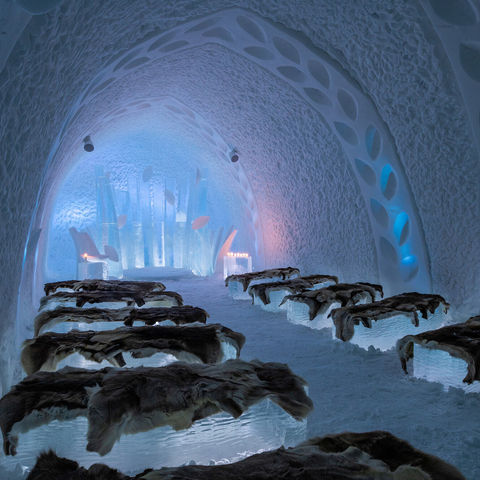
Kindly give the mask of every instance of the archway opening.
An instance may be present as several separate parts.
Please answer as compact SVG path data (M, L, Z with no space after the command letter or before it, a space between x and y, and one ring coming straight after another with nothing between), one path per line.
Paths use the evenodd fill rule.
M57 180L50 194L48 214L44 216L48 233L42 257L37 259L37 269L41 269L46 280L65 278L138 278L178 275L190 273L204 277L223 272L223 258L230 250L249 254L257 266L260 261L256 228L253 223L254 202L238 175L239 167L235 167L225 154L222 159L213 136L193 134L165 114L165 108L149 110L119 119L90 135L90 149L78 142L63 176Z

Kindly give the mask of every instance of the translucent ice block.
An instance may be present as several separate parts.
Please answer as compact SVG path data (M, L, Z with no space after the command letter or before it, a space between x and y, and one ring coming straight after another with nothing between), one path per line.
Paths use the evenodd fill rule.
M179 306L179 304L177 300L173 297L164 297L156 299L148 300L147 301L146 299L145 304L137 308L147 308L162 307L166 307ZM116 307L111 307L114 308Z
M272 277L253 279L249 284L249 286L261 283L270 283L274 282L285 281L286 279L282 277L278 276L274 277ZM289 276L288 275L288 280L294 279L299 277L299 275L295 273Z
M284 445L288 447L298 444L306 439L307 421L297 422L279 407L268 400L263 400L236 419L225 413L221 413L195 422L190 429L175 431L169 427L163 427L133 435L124 435L108 454L102 457L96 453L86 451L87 418L82 417L63 422L55 421L24 434L20 434L18 452L15 457L1 457L0 466L13 469L17 464L32 467L39 453L49 448L54 449L59 456L67 457L78 462L85 467L101 462L128 474L144 471L146 467L159 468L166 466L178 466L193 461L199 464L205 464L238 460L259 451L274 449Z
M234 281L230 281L228 285L228 290L231 297L236 300L251 300L250 294L246 293L248 292L243 290L243 286L241 282Z
M41 312L52 310L62 307L71 308L76 308L76 301L74 298L70 299L55 299L51 298L44 306L39 309L40 313ZM127 306L125 301L117 301L113 302L104 302L92 304L86 303L83 308L88 308L111 309L118 309Z
M328 281L323 281L318 283L314 283L313 287L307 290L316 290L330 286L335 284L335 282L330 280L326 280Z
M59 333L65 333L74 329L82 331L92 330L99 331L111 330L125 326L123 322L95 322L91 323L83 322L63 322L47 327L41 330L40 333L44 333L48 331ZM155 325L170 326L175 326L176 324L170 320L160 322L156 322ZM145 323L141 321L134 321L132 326L145 326ZM197 322L190 325L204 325Z
M75 298L64 299L60 298L49 298L48 302L39 309L40 312L52 310L62 307L71 308L77 308ZM137 308L144 308L165 307L178 306L178 302L174 297L164 296L160 296L157 298L152 298L146 301L141 307L134 305ZM94 303L85 303L83 308L112 309L120 309L128 306L127 301L123 300L119 300L115 301L109 301Z
M370 322L372 323L371 328L366 328L363 324L355 325L354 334L350 342L366 349L371 346L384 351L395 348L397 340L407 335L413 335L439 328L445 320L445 316L442 304L433 314L429 314L428 319L423 319L419 314L419 325L417 328L412 321L412 317L402 314Z
M130 368L143 366L148 367L162 367L177 361L175 356L168 354L160 353L144 358L133 358L130 353L123 353L123 357L126 363L126 367ZM112 367L112 364L105 360L100 363L85 359L81 354L75 353L64 359L58 363L56 370L59 370L66 366L73 366L81 368L96 370L106 367Z
M331 310L340 306L340 303L333 303L324 314L319 314L312 320L310 320L309 313L309 309L308 305L302 302L288 300L285 304L287 312L287 319L292 323L306 326L314 329L333 328L333 323L331 319L327 317Z
M143 366L148 367L161 367L170 364L179 360L194 363L202 363L200 359L196 355L187 353L179 358L167 353L161 352L155 353L149 357L135 358L128 352L121 352L126 363L127 368L139 367ZM89 369L100 369L106 367L112 367L112 364L105 359L100 363L85 359L80 353L74 353L59 362L56 367L56 371L66 366L70 366ZM221 341L221 348L223 356L221 362L231 359L237 358L237 350L229 341Z
M252 257L247 254L236 254L232 252L228 252L223 258L224 266L224 278L225 278L231 275L241 274L245 273L252 272Z
M262 300L256 295L254 295L254 305L259 306L265 311L276 312L287 309L285 304L280 307L279 305L285 296L291 294L291 292L287 290L274 290L269 292L270 303L264 304Z
M470 385L462 381L467 373L467 364L464 360L451 356L448 352L441 350L428 348L414 343L413 369L410 367L413 376L419 378L432 382L437 382L443 384L446 390L450 387L461 388L468 392L480 393L480 382L475 381Z

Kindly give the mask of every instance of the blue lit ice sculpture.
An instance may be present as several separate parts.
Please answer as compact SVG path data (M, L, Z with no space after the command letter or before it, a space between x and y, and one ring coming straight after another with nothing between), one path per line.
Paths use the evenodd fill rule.
M120 278L123 276L123 271L121 257L120 237L119 232L113 192L108 175L105 175L103 167L99 166L96 169L96 186L97 208L96 214L97 238L97 245L102 245L105 251L109 277Z
M84 163L71 171L59 193L54 212L55 222L51 223L48 263L47 267L53 279L61 271L62 277L75 275L71 266L76 266L76 278L94 275L100 276L99 264L95 274L91 262L105 261L107 269L101 271L101 276L109 278L125 278L177 275L182 271L189 271L200 276L206 276L223 271L223 258L235 239L235 247L255 252L254 239L250 234L252 220L229 198L231 194L213 173L196 165L184 170L172 168L154 158L150 164L148 158L137 163L120 159L118 164L97 162ZM64 251L75 255L75 262L68 263L53 251ZM74 241L75 252L72 248L69 230ZM82 256L85 252L88 257L87 264Z

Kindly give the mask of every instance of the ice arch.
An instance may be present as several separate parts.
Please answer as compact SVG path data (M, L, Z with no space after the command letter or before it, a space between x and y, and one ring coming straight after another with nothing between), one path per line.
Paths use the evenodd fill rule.
M460 0L454 3L443 0L439 1L431 0L422 4L441 42L451 64L463 97L465 105L470 117L473 135L476 140L478 148L480 149L480 96L478 92L480 85L480 31L479 27L480 17L480 10L469 0Z
M241 164L231 162L229 156L232 149L215 129L200 115L175 98L167 96L146 95L89 121L88 128L96 146L93 154L77 149L52 180L47 198L43 202L41 227L46 232L37 249L36 284L40 287L45 281L43 267L47 270L46 279L57 275L63 278L75 276L74 258L76 254L68 231L69 227L90 228L93 238L113 237L120 262L110 262L110 275L121 274L121 270L165 265L191 269L197 274L205 275L213 273L213 268L221 269L221 262L214 262L224 242L231 239L236 250L247 251L251 254L256 268L262 268L262 235L256 202L247 177ZM98 225L98 208L104 209L105 201L108 205L106 216L121 216L121 226ZM190 226L199 214L208 215L206 225L194 231ZM97 196L93 185L106 174L114 178L101 180L106 184L97 188ZM180 231L169 231L175 228L175 216L180 223ZM173 224L164 224L166 215ZM172 242L179 242L179 248L175 250Z
M136 46L113 61L94 78L72 110L64 128L79 114L83 105L128 73L161 57L205 44L218 44L257 63L289 84L306 101L321 114L333 134L337 137L350 161L365 201L375 239L381 278L392 290L428 290L431 284L428 258L420 219L392 137L387 126L380 117L373 103L354 80L338 65L326 55L308 44L304 39L257 15L243 9L229 9L186 23Z

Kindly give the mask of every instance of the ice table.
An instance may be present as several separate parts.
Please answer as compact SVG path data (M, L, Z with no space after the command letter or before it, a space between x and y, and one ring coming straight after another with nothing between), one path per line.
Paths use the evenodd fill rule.
M51 371L56 370L57 364L71 355L79 352L85 359L100 363L105 360L117 367L125 366L124 354L129 353L135 358L146 358L156 354L170 354L183 361L198 363L216 363L238 357L246 339L243 335L219 324L200 325L202 324L185 326L156 326L126 327L100 332L93 330L84 331L74 330L64 333L49 332L24 342L21 355L21 361L25 372L30 375L40 370Z
M408 335L397 341L397 349L404 371L417 378L421 378L433 382L440 382L446 389L450 387L461 388L468 392L480 393L480 328L480 316L470 318L467 322L448 326L435 330L413 335Z
M143 293L139 293L128 291L115 290L111 291L65 292L58 292L41 298L39 311L42 312L62 307L74 307L81 308L88 304L95 304L95 307L102 309L118 309L122 307L137 305L140 308L164 307L179 306L183 305L183 299L178 293L167 291Z
M47 471L63 472L67 464L71 478L97 478L101 470L102 478L130 480L151 479L217 480L274 479L342 479L425 480L465 480L464 476L453 466L434 456L417 449L407 442L385 431L372 431L374 432L356 433L347 432L321 437L315 437L293 448L281 448L252 455L242 461L232 462L227 458L219 462L214 461L207 467L199 465L184 465L174 468L155 470L147 469L147 475L127 476L100 463L87 471L71 460L59 457L52 452L42 454L32 472L32 478L44 478L43 473Z
M288 295L300 293L309 290L314 290L338 283L338 278L330 275L310 275L289 280L277 282L258 283L249 287L248 292L252 299L254 305L260 306L263 310L275 312L282 310L286 310L286 304L280 305L284 297Z
M58 307L53 310L48 310L40 313L35 317L34 324L35 337L45 331L50 330L64 333L73 328L83 330L87 328L97 330L108 330L122 325L129 326L142 324L149 325L164 324L181 325L191 323L205 323L209 315L204 309L187 305L175 307L133 308L127 307L119 309L81 308Z
M253 361L229 360L221 364L190 364L179 362L159 368L144 367L129 369L106 368L99 370L67 368L54 372L38 372L25 378L0 399L0 425L3 436L3 446L5 455L15 455L19 446L18 435L59 420L66 421L82 416L88 418L87 449L103 456L108 454L123 435L143 432L169 426L177 430L186 430L202 420L223 411L236 418L247 412L249 408L268 398L276 403L293 418L301 421L311 412L313 405L305 390L305 381L297 376L284 364Z
M338 306L345 306L371 302L383 295L383 290L381 285L358 282L352 284L344 283L336 284L316 290L307 291L297 294L285 296L280 305L286 305L287 315L287 319L292 323L303 325L315 329L332 328L332 322L328 317L331 310Z
M397 340L405 335L419 333L440 327L445 320L445 314L448 310L449 305L442 296L431 294L422 294L415 292L410 292L386 298L382 300L368 304L351 306L332 310L331 315L335 328L335 337L343 341L349 341L366 349L371 346L385 351L395 347ZM418 312L420 312L423 319L420 323Z
M307 420L297 421L272 402L265 400L251 408L236 420L227 413L220 413L196 422L187 430L176 431L169 427L163 427L133 435L125 435L106 456L101 457L96 453L86 451L87 419L82 417L63 422L56 421L22 434L16 457L1 457L0 465L11 470L18 465L33 468L37 455L49 448L53 448L58 455L68 457L87 467L95 463L103 463L127 473L134 474L144 471L146 467L159 468L166 466L177 466L191 462L207 465L211 462L237 461L257 452L279 448L280 446L291 447L305 440L307 435Z
M140 281L91 279L89 280L70 280L47 283L44 286L45 295L49 295L58 292L94 291L109 291L118 290L126 292L147 293L165 291L165 285L160 282L154 282Z
M275 282L296 278L300 275L300 271L296 268L288 267L283 268L279 268L228 276L225 280L225 286L229 288L230 295L235 299L242 299L249 300L251 298L247 291L249 286L260 283Z

